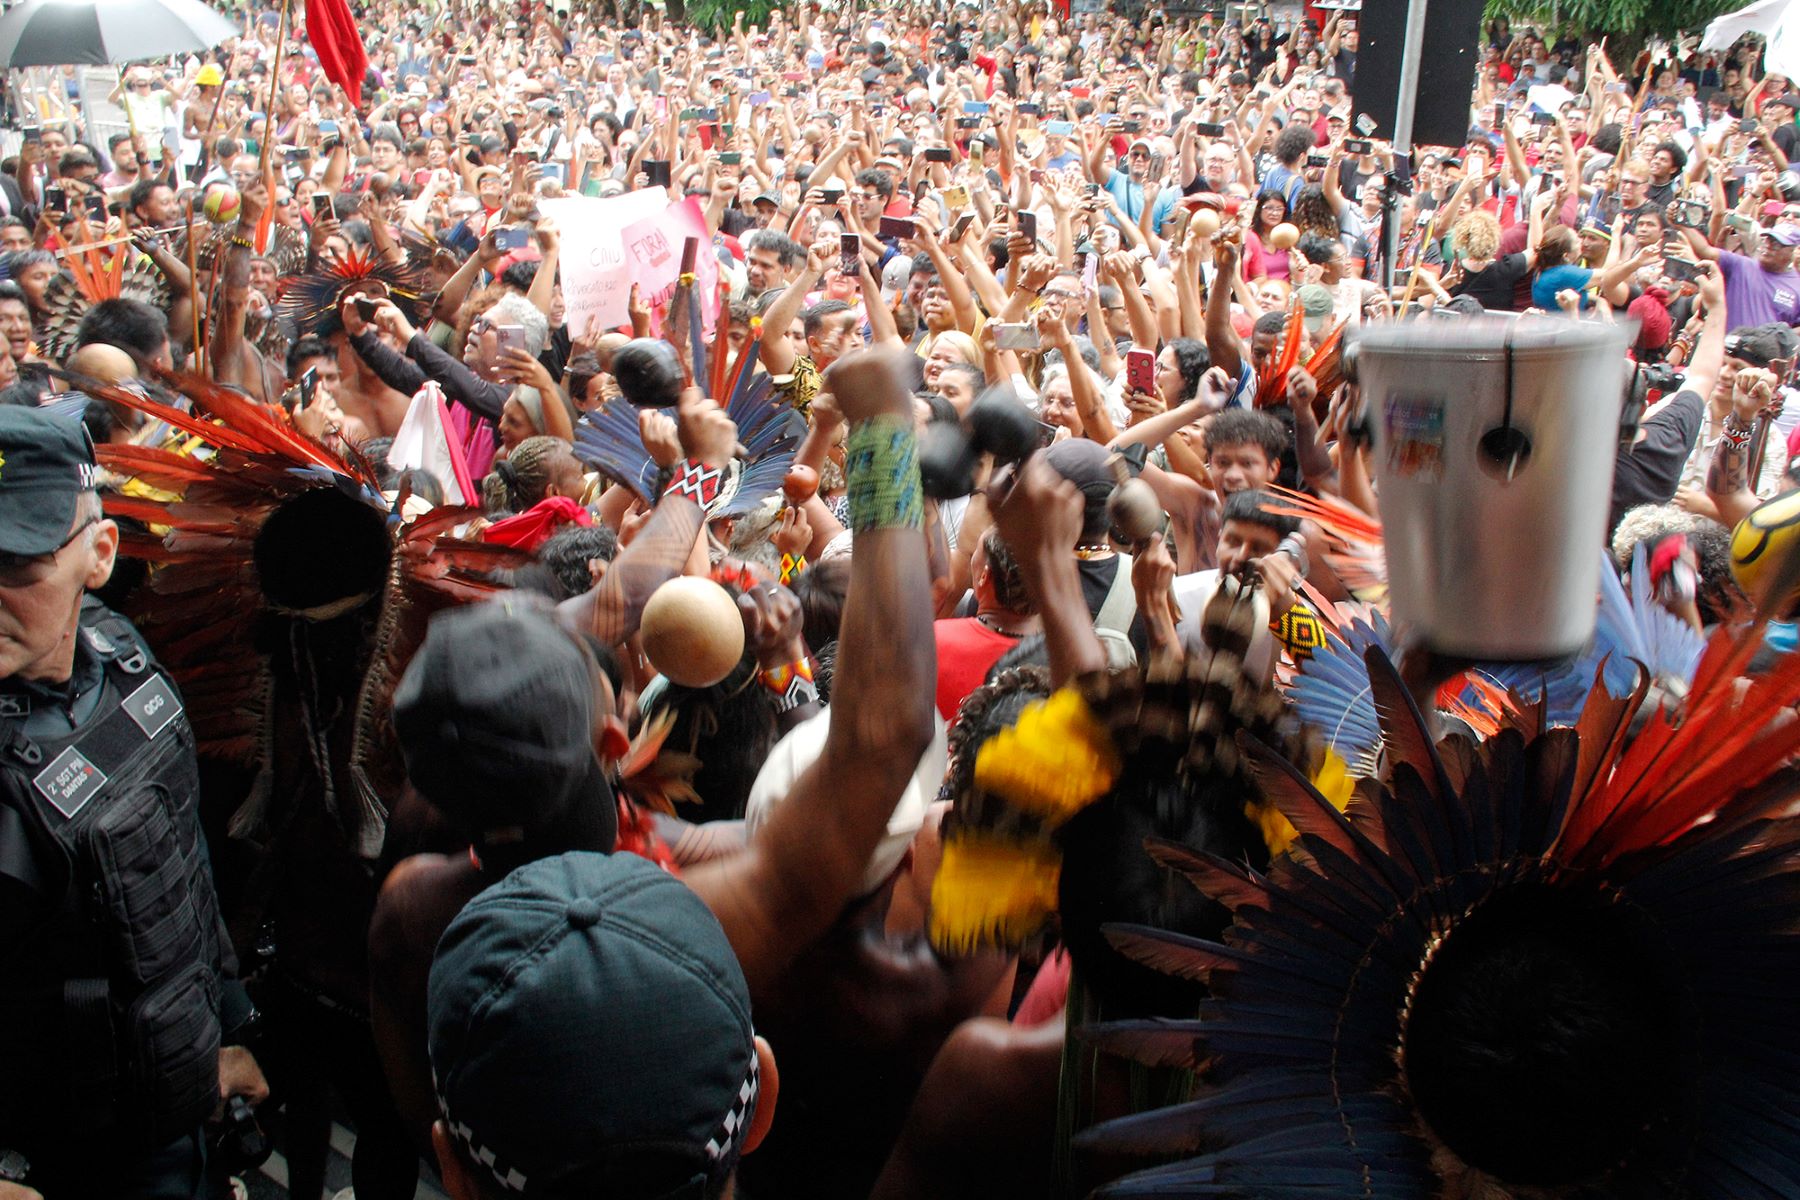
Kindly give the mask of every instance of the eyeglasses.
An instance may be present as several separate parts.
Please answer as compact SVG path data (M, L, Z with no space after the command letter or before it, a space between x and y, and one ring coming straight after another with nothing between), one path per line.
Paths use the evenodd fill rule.
M0 554L0 588L16 589L31 586L43 581L49 574L61 552L87 530L98 524L101 518L92 517L78 525L63 542L50 551L37 556L24 556Z

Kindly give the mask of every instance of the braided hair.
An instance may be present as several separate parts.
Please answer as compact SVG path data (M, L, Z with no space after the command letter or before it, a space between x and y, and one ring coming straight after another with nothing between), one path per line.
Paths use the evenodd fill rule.
M568 445L560 439L548 436L535 436L522 440L506 459L496 459L489 474L482 480L481 493L483 509L490 514L523 512L544 498L552 479L551 472L558 453Z

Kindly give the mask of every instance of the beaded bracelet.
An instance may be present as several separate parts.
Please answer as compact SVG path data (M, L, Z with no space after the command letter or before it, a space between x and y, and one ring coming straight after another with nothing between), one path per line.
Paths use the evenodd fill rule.
M1728 415L1722 425L1722 440L1738 448L1746 448L1750 443L1754 430L1754 425L1738 426L1733 415Z
M887 416L866 421L852 430L847 441L845 458L846 490L851 529L855 532L884 528L922 528L924 515L923 498L919 475L917 438L910 418Z
M810 658L803 658L793 663L763 670L757 676L762 685L775 694L777 711L785 713L805 704L817 701L818 693Z
M678 495L691 500L703 508L717 497L723 478L723 469L719 467L709 467L695 459L688 459L675 465L671 479L662 493L664 497Z
M784 552L781 557L779 581L782 585L787 585L804 572L808 564L804 555L793 555Z

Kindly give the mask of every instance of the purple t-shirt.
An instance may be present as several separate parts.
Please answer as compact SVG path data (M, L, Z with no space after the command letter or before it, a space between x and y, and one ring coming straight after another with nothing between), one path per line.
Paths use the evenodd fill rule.
M1766 272L1754 258L1721 251L1718 260L1724 279L1728 328L1733 329L1776 322L1792 325L1800 322L1800 275L1791 270L1780 273Z

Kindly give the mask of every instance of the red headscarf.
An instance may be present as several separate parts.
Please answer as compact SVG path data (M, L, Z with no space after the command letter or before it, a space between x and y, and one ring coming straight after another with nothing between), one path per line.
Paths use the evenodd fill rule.
M482 540L532 552L566 525L591 526L593 517L575 500L560 495L546 498L524 512L492 524L482 531Z
M1661 349L1669 343L1673 323L1666 306L1668 297L1665 290L1654 286L1629 304L1628 315L1640 321L1640 330L1636 345L1640 351Z

